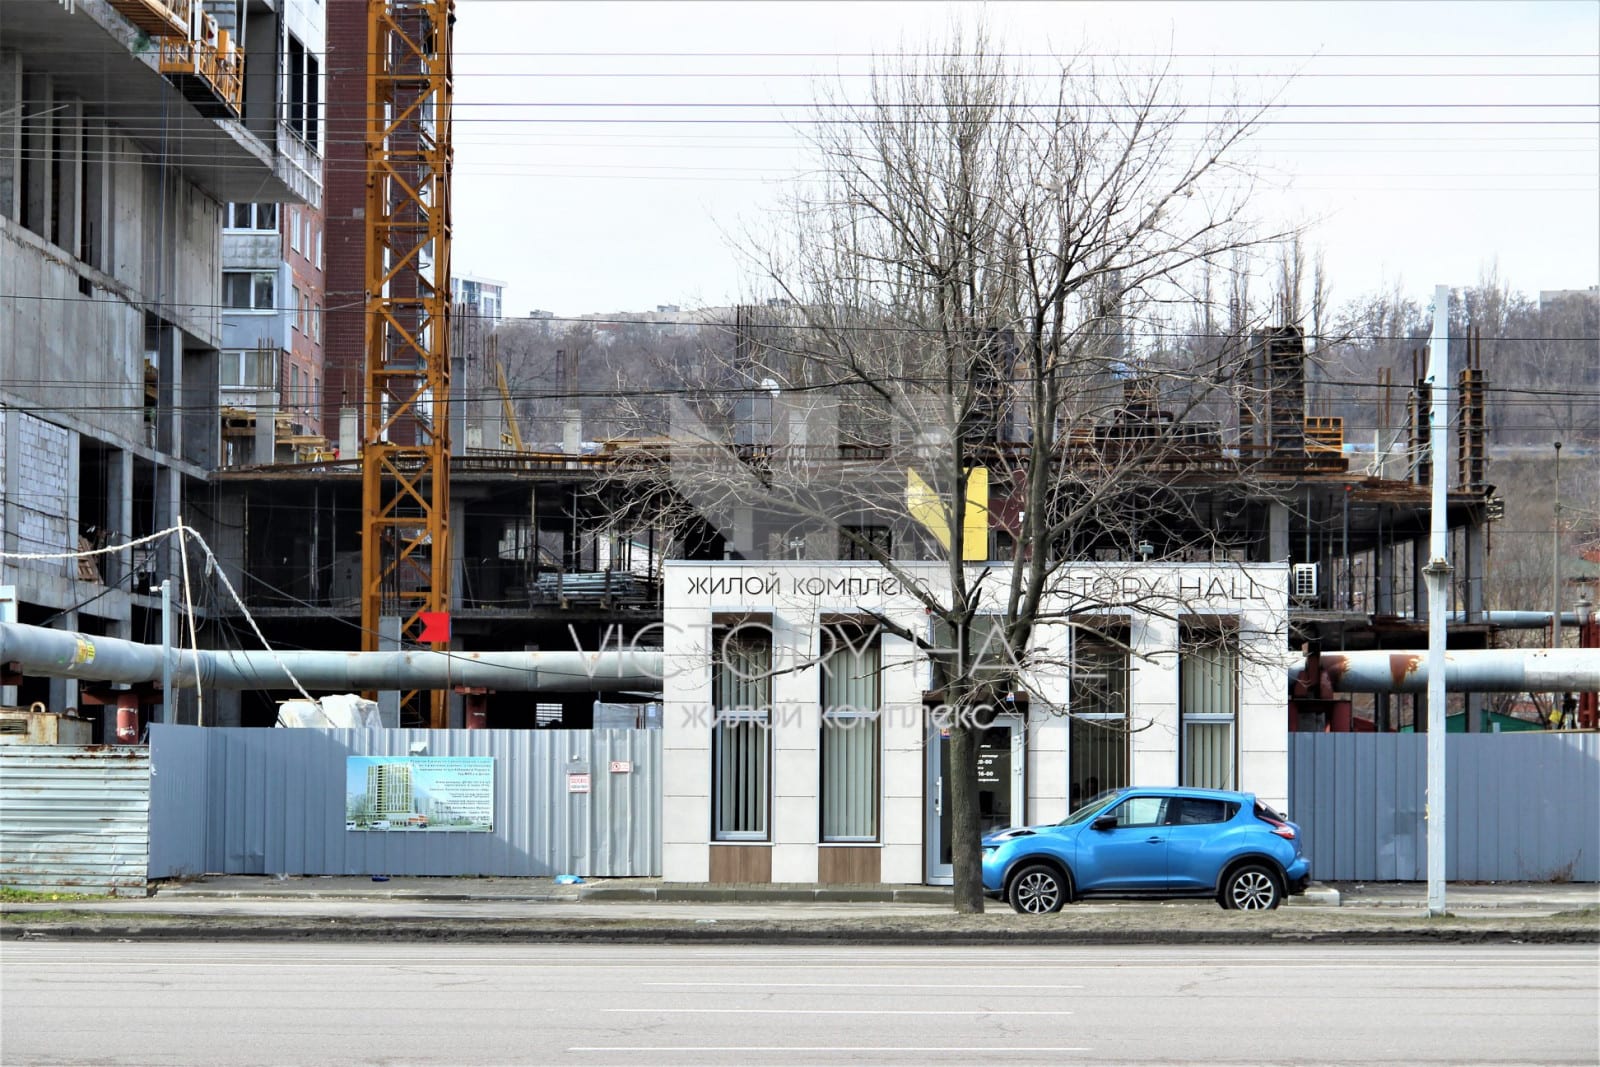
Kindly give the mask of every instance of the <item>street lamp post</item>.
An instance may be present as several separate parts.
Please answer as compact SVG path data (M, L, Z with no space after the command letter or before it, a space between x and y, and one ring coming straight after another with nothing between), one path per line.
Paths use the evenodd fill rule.
M1552 647L1557 648L1562 647L1562 611L1563 607L1560 584L1560 525L1561 503L1560 460L1562 441L1554 441L1555 457L1555 483L1552 537Z

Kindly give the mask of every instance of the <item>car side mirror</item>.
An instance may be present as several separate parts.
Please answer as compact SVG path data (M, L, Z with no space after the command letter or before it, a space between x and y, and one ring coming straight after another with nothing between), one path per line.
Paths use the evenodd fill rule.
M1091 824L1091 828L1098 831L1108 831L1116 828L1118 824L1118 818L1114 815L1102 815L1093 820Z

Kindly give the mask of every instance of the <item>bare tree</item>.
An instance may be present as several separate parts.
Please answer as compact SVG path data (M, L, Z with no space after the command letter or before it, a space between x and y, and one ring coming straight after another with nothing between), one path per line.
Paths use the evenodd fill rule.
M881 626L927 651L950 726L956 910L982 911L976 736L1010 695L1026 688L1043 629L1085 625L1082 613L1117 608L1176 613L1169 599L1066 588L1066 570L1076 561L1246 558L1250 546L1221 544L1181 481L1203 470L1215 486L1245 478L1222 427L1247 398L1250 321L1244 306L1202 311L1203 322L1227 321L1218 338L1173 336L1161 328L1173 307L1187 312L1211 291L1208 268L1234 266L1265 240L1244 226L1251 177L1236 159L1259 113L1218 105L1186 107L1167 78L1067 62L1040 96L1038 79L1022 78L981 32L875 73L864 99L827 95L813 127L818 170L798 188L785 225L747 248L775 297L739 323L728 362L708 370L675 408L669 473L640 467L671 485L638 485L641 495L689 499L700 518L727 525L729 546L750 557L786 553L873 560L917 597L934 623L934 638L880 618ZM927 560L939 560L940 581L926 580Z

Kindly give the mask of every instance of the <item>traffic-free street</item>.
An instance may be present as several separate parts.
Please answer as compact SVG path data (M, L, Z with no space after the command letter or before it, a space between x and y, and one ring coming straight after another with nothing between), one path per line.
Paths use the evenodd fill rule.
M1600 966L1592 946L1518 947L879 947L544 945L162 944L13 941L4 944L3 1060L8 1064L411 1064L1116 1063L1594 1063L1600 1054Z

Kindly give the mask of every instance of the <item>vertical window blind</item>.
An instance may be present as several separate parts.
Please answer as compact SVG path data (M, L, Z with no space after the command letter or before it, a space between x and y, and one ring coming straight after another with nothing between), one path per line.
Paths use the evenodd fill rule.
M713 700L716 716L713 738L714 835L718 840L766 839L769 825L770 767L770 643L767 639L718 634L713 673Z
M880 647L877 639L856 634L826 638L832 645L824 655L821 685L822 726L821 749L822 799L822 840L827 841L868 841L877 840L880 684Z
M1204 788L1233 789L1235 785L1235 727L1237 704L1238 651L1233 635L1198 631L1186 635L1180 645L1180 694L1183 725L1180 746L1182 753L1182 785Z

